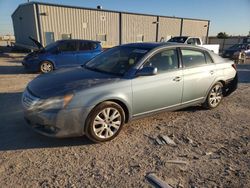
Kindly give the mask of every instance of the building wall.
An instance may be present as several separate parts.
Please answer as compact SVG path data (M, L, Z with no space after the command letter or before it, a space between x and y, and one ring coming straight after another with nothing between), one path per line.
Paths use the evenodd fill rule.
M36 39L39 40L38 32L37 27L36 16L36 12L35 5L33 4L28 4L20 7L16 10L12 16L13 25L14 29L15 39L16 37L16 43L22 44L25 45L34 46L33 42L27 37L31 36Z
M207 31L208 27L208 21L191 20L187 19L183 19L183 25L182 32L182 36L194 36L202 38L203 42L206 42Z
M82 9L76 9L64 7L60 7L44 5L39 5L40 21L41 22L42 38L43 44L46 44L45 36L45 32L54 32L54 36L55 40L62 39L62 34L71 34L72 39L81 39L98 40L98 35L106 35L106 41L102 42L103 46L114 46L119 44L119 13L99 11Z
M122 13L122 43L137 42L141 42L140 40L141 36L143 37L143 41L146 42L155 42L156 40L156 25L157 17L155 16L148 16L132 14L128 14Z
M151 42L160 41L163 37L165 41L171 37L181 35L196 36L201 37L205 42L208 27L203 26L208 25L208 21L197 20L169 17L131 13L91 9L76 7L72 7L41 3L27 3L19 6L12 16L15 34L17 43L35 46L28 38L28 36L32 36L44 45L48 45L48 36L53 36L51 41L59 40L65 37L69 37L73 39L78 39L101 40L104 48L132 42Z
M159 28L158 41L165 40L175 36L179 36L180 35L181 25L181 19L177 18L159 17Z

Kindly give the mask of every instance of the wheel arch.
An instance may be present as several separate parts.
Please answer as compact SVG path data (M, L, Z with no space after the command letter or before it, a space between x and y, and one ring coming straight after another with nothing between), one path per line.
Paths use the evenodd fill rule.
M206 94L204 98L203 103L205 102L209 92L216 83L220 82L223 86L224 87L226 83L224 80L220 78L221 79L218 79L214 80L214 81L211 85L206 92Z
M50 62L51 64L52 62L53 69L54 71L56 67L54 62L52 60L48 59L44 59L40 61L39 64L39 70L41 65L41 64L46 61Z
M95 108L96 107L102 103L107 102L112 102L118 104L123 110L125 114L125 123L127 123L129 121L130 117L130 112L128 107L126 103L123 101L119 99L113 98L109 98L111 99L106 99L101 101L94 105L89 114L91 114L91 113Z

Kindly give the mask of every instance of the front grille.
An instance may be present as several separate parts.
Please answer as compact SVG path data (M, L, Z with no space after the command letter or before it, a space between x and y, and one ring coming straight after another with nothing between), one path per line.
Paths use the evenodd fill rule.
M24 94L23 92L22 103L24 108L29 110L33 108L39 101L39 98L36 97L31 94L30 93L28 90L25 90Z

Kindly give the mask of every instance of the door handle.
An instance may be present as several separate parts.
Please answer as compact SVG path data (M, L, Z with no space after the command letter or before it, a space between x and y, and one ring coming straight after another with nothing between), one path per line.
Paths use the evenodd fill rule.
M179 82L181 79L182 78L178 76L174 78L173 81Z
M213 69L212 71L211 69L210 74L213 75L214 73Z

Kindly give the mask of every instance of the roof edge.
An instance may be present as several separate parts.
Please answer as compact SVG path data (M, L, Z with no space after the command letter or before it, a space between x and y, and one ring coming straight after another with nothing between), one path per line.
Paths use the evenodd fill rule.
M146 16L164 17L166 18L181 19L192 20L201 21L205 21L209 22L211 20L203 19L191 18L181 17L169 16L159 15L143 13L128 12L124 11L120 11L105 9L100 9L85 7L78 6L66 5L50 3L38 2L34 2L34 1L32 2L24 3L19 5L13 13L12 16L13 16L18 9L22 6L24 6L32 4L44 5L51 6L55 6L69 8L84 9L89 10L109 12L119 13L130 14Z
M23 3L18 5L18 6L11 15L11 17L15 14L20 7L28 5L36 4L36 2L26 2L28 3Z

